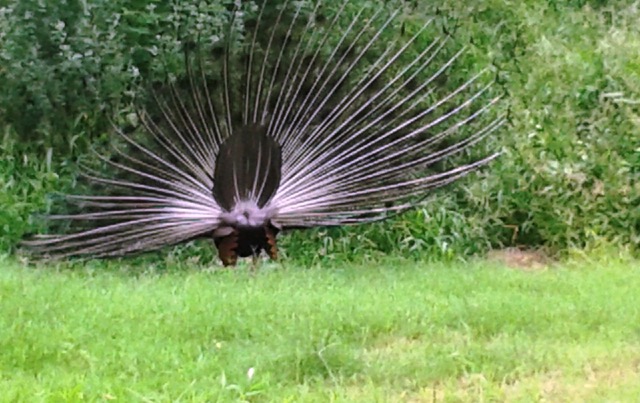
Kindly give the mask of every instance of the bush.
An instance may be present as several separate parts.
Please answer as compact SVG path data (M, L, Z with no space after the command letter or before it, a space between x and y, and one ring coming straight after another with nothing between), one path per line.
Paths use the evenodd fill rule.
M474 3L452 0L436 5L420 3L409 22L433 15L441 30L453 33L457 43L469 45L460 67L462 76L493 64L497 81L507 95L502 107L509 112L509 125L489 146L504 149L504 155L488 169L440 192L420 209L386 223L345 229L323 230L292 234L283 243L290 256L303 260L359 258L400 251L411 256L451 257L481 252L495 246L545 246L556 251L585 247L603 240L637 247L640 243L640 44L640 10L629 2L574 1L570 2L486 0ZM4 191L0 218L1 248L9 251L25 232L37 229L28 219L30 213L46 209L48 192L74 186L74 160L109 131L109 118L119 119L129 113L133 86L140 75L149 81L163 80L165 68L179 72L181 31L196 32L213 42L219 38L232 0L193 4L114 0L68 1L4 0L0 9L0 80L4 85L0 97L0 121L4 126L0 183Z

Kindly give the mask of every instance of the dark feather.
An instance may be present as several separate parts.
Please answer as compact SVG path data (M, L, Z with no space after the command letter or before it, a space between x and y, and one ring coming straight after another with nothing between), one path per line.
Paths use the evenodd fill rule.
M263 208L270 200L280 186L282 158L281 148L274 139L266 135L266 128L258 125L250 125L239 128L236 133L222 143L215 165L213 195L215 199L224 210L231 211L239 200L255 200L258 207Z

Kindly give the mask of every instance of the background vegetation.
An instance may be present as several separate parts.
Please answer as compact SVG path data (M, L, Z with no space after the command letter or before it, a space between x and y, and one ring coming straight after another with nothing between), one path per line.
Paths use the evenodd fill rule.
M301 261L358 259L396 252L415 257L454 257L504 246L546 247L556 252L608 243L637 249L640 239L640 36L638 3L633 1L529 1L486 0L474 2L447 0L440 2L406 2L408 23L434 17L440 31L454 34L454 45L469 47L459 70L466 74L492 65L499 85L507 94L502 108L509 111L510 123L489 145L506 153L489 169L440 192L421 209L384 224L292 235L283 240L288 256ZM213 40L221 35L229 1L212 1L207 3L106 0L78 1L0 0L0 16L0 251L12 252L23 235L38 229L30 215L47 210L53 199L51 192L69 190L75 185L76 159L84 154L90 145L110 137L109 119L123 121L130 110L133 82L161 78L160 66L171 63L179 48L178 30L198 30ZM178 248L172 253L192 255L193 248ZM198 253L207 258L211 252L205 249Z

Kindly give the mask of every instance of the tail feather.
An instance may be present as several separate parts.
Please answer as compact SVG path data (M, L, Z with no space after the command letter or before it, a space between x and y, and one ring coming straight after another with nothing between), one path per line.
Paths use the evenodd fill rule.
M150 91L138 111L139 131L129 135L116 128L115 154L98 156L95 162L101 166L85 169L85 176L102 190L68 198L74 209L50 217L51 221L70 223L72 231L26 242L35 252L59 256L111 256L149 250L203 236L235 233L234 225L241 222L239 202L251 200L252 223L288 228L355 224L381 220L410 209L431 192L483 167L498 156L496 152L464 163L452 158L464 153L500 128L505 118L489 116L499 97L495 97L486 70L451 85L453 72L465 49L449 51L450 39L432 35L434 26L429 20L407 37L399 34L403 10L380 0L378 8L365 1L361 8L346 0L337 5L313 1L285 0L276 4L264 0L256 11L242 1L234 12L221 43L200 45L185 52L185 73ZM213 56L213 48L224 53Z

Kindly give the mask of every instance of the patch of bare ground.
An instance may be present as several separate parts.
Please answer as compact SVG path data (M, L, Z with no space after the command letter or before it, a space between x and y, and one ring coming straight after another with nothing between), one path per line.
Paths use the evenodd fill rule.
M640 361L636 359L613 366L598 367L586 366L581 374L565 374L559 370L533 374L529 376L524 376L514 381L499 383L490 380L481 374L468 374L454 382L446 381L441 384L436 382L431 386L424 387L419 390L400 392L388 397L393 401L418 403L455 402L477 402L481 401L512 402L534 401L545 402L608 401L606 397L614 394L618 396L621 391L628 391L631 396L637 392L640 384ZM611 400L616 402L627 400Z
M512 248L497 249L490 251L487 255L487 259L492 262L495 262L514 269L528 270L532 271L541 270L549 268L553 261L550 256L549 256L541 250L525 249L510 247Z

